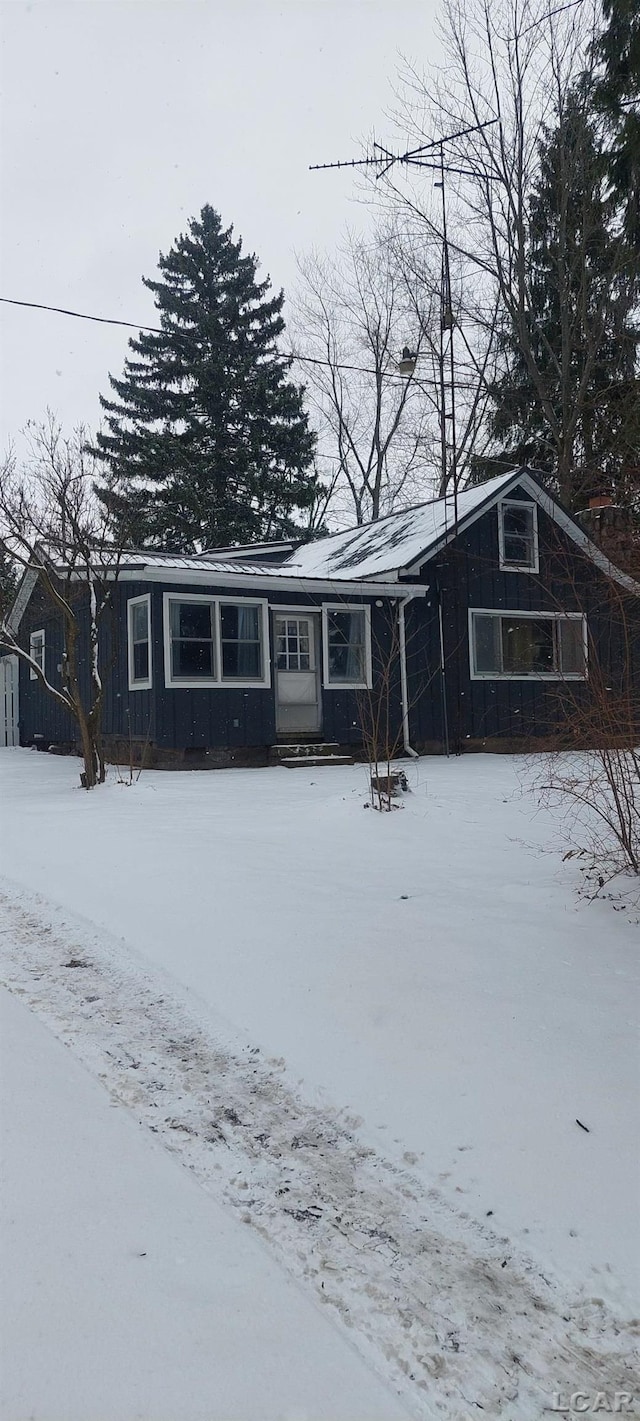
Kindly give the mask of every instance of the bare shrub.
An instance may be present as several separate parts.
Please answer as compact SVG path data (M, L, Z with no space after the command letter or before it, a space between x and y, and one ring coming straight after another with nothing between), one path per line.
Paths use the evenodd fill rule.
M562 722L534 780L534 788L540 800L561 811L569 840L567 856L577 854L585 857L589 869L595 873L600 888L620 871L640 877L640 694L635 663L640 610L613 582L608 587L610 643L609 665L604 664L600 648L590 636L588 651L588 683L563 683L560 692Z
M105 759L102 738L102 718L105 690L105 647L110 626L113 659L113 593L119 571L121 548L113 542L111 517L95 498L95 461L86 448L86 432L81 426L67 439L50 411L43 422L27 427L27 460L21 464L11 452L0 468L0 554L24 575L14 608L0 620L0 641L24 662L53 701L68 714L75 726L84 763L80 784L88 790L105 781ZM50 680L21 633L16 609L22 592L29 596L29 579L33 580L49 616L55 617L62 631L63 649L57 680Z
M381 812L390 812L399 807L397 797L409 788L406 773L395 764L396 760L407 752L409 713L415 703L431 683L433 677L429 677L419 686L412 698L408 697L405 686L405 716L402 711L403 691L403 677L402 664L411 653L412 637L407 638L405 632L403 603L391 603L377 634L372 634L372 687L358 693L358 713L363 745L370 771L370 806Z

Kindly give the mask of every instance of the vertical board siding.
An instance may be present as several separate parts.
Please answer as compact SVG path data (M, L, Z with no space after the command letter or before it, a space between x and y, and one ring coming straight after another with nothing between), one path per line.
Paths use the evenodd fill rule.
M615 690L640 686L640 598L623 595L540 507L538 511L540 573L504 572L499 568L498 511L495 506L477 519L456 541L425 565L416 580L428 594L408 603L405 611L410 738L415 748L438 749L445 739L439 620L441 610L444 635L446 708L451 751L463 750L466 743L546 737L567 720L563 697L578 704L590 697L589 683L470 679L468 616L469 607L511 611L581 611L587 613L592 654ZM371 608L374 684L372 693L322 686L322 739L359 747L363 738L363 723L377 706L386 664L393 659L388 694L388 745L402 747L402 710L399 662L392 654L394 602L367 593L343 595L339 584L323 593L237 587L236 597L268 599L272 680L271 688L213 687L173 689L165 685L163 621L164 592L234 597L231 588L167 582L123 581L114 588L112 609L101 628L101 672L105 686L103 732L108 737L146 741L167 751L260 748L276 743L272 618L278 607L299 607L320 612L324 602L367 605ZM50 742L76 741L74 720L29 675L28 667L20 663L20 741L27 745L39 734ZM128 690L127 601L148 593L151 600L151 690ZM44 626L47 676L57 685L63 648L61 624L39 589L34 590L21 624L21 644L28 649L30 632ZM84 694L90 690L88 609L81 610L80 675ZM398 585L398 599L410 594L412 583ZM631 635L633 666L625 639Z
M76 740L75 720L42 686L38 679L31 680L29 665L20 658L19 673L19 733L21 745L31 745L36 737L42 737L47 744L57 742L72 743ZM36 587L31 596L27 610L22 620L18 637L19 644L28 652L31 632L44 628L45 634L45 675L51 684L61 688L61 678L57 668L62 662L64 645L61 621L40 589Z
M468 608L503 609L507 611L579 611L587 614L592 662L597 661L606 677L637 682L640 621L640 599L621 596L619 590L540 507L538 513L540 573L503 572L499 567L498 510L494 507L479 519L451 547L424 568L426 575L438 587L442 601L447 665L447 699L452 749L464 749L465 740L515 739L540 738L553 734L566 720L565 703L579 705L590 697L589 682L551 682L516 680L472 680L470 672ZM632 665L622 651L624 617L628 620L635 646Z

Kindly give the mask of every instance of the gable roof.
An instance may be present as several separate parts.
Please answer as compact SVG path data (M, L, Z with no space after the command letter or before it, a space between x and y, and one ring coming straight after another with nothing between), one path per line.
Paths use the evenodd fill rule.
M301 578L314 577L340 582L356 580L366 582L379 578L396 580L414 575L447 544L517 488L536 502L590 560L608 577L635 595L640 595L640 585L614 565L577 522L548 492L530 470L519 467L484 483L459 491L456 505L452 494L389 516L375 522L302 545L293 551L279 571L283 573L289 569Z
M281 566L280 572L290 569L299 577L312 577L340 580L367 579L404 571L422 557L429 554L456 530L456 511L453 496L449 495L400 512L391 514L376 521L299 546ZM485 483L459 492L457 499L457 530L476 512L516 483L522 471L512 470Z
M529 495L603 573L633 595L640 595L640 585L613 564L570 514L557 502L528 469L516 468L487 482L458 492L456 511L452 494L390 515L373 522L293 547L286 543L255 545L255 558L251 558L251 546L214 550L189 556L152 550L124 551L117 559L118 576L123 580L175 581L198 584L215 583L231 587L241 584L263 590L327 591L338 585L342 594L364 592L397 597L400 587L418 597L427 591L406 580L414 577L426 562L516 487ZM30 569L21 583L7 624L16 632L38 576ZM281 562L273 560L273 552L288 552Z

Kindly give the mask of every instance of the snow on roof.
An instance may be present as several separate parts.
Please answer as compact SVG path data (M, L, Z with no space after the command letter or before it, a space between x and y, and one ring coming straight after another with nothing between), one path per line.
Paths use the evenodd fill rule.
M392 574L410 565L440 542L454 527L454 503L452 495L389 515L375 522L323 537L316 541L298 546L281 562L253 560L242 561L233 557L220 557L220 550L190 555L184 555L144 550L123 553L119 561L120 569L156 566L165 570L208 571L212 573L302 579L350 581ZM512 470L487 482L460 492L457 501L458 525L513 480L520 470Z
M201 571L205 569L212 572L240 574L244 572L254 575L258 573L279 573L279 566L268 563L262 565L253 562L243 563L233 560L223 560L204 554L183 555L144 550L121 553L117 561L120 569L142 569L156 566L164 570L186 570Z
M376 522L331 535L297 548L278 570L280 575L351 580L355 578L368 578L400 570L410 565L439 542L454 526L454 503L452 495L381 518ZM458 524L513 480L518 470L514 469L487 482L460 492L457 501Z

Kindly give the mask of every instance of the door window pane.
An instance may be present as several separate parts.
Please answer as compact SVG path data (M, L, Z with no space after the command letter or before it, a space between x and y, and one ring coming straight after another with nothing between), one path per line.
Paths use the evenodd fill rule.
M365 614L363 610L351 611L331 610L327 614L328 656L329 682L336 683L366 684Z
M313 670L312 648L313 643L311 622L308 617L275 618L276 648L276 665L278 670L299 671Z

